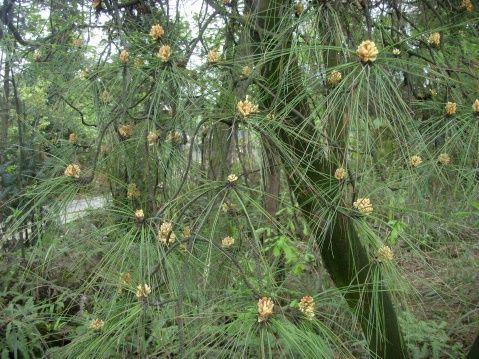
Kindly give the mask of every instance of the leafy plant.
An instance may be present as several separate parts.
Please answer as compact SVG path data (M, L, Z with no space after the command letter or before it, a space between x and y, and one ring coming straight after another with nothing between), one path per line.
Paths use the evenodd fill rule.
M34 304L33 298L26 297L22 295L17 295L9 301L8 305L2 308L0 315L2 325L0 332L0 342L2 349L2 358L9 358L11 354L15 358L35 358L41 356L46 348L42 334L36 326L43 322L41 317L42 307Z
M458 358L462 357L462 345L459 343L449 343L448 324L442 321L438 322L431 320L421 320L417 318L410 312L405 312L401 314L400 320L403 326L409 329L405 333L405 339L409 349L414 359L422 359L431 358L435 359L444 358Z

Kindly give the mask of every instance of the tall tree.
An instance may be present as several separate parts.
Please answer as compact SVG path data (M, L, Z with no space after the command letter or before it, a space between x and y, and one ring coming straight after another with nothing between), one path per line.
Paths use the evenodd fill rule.
M257 2L256 13L257 23L256 38L262 51L266 53L261 57L272 59L262 64L262 73L266 94L262 97L265 108L276 108L292 103L291 107L283 112L284 122L277 130L278 139L282 141L278 146L284 162L290 175L289 182L297 198L300 207L315 229L314 233L319 243L324 264L338 288L346 288L345 296L351 309L357 314L372 353L379 358L407 358L406 348L401 338L401 334L389 292L384 288L378 292L374 290L369 274L369 268L373 265L358 235L352 218L337 209L345 206L345 199L340 186L335 185L334 175L337 168L347 161L346 155L351 121L351 111L334 108L336 103L328 98L325 103L330 109L323 119L328 137L327 155L320 153L324 150L309 147L311 143L317 142L317 135L314 122L315 115L311 113L310 106L304 94L306 90L302 85L303 75L300 70L297 57L291 49L293 32L284 29L294 28L294 20L289 16L291 11L289 1L266 0ZM333 6L327 4L320 7L317 13L326 24L330 24L336 12ZM336 43L335 39L344 37L323 27L325 43L325 47L341 48L341 43ZM325 64L330 70L340 65L336 59L340 57L327 49L324 53ZM317 215L318 211L328 217L328 222L322 221ZM330 213L319 210L325 206L327 201ZM302 163L304 169L298 169L295 163ZM318 219L322 222L320 226L315 225ZM272 54L266 54L272 48ZM355 290L348 290L351 286Z

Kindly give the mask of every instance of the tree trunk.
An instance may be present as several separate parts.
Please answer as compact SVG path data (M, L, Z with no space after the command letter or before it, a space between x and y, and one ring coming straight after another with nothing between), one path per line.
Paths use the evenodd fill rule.
M478 358L479 356L479 335L478 335L472 345L469 352L466 357L466 359L471 359Z
M10 108L9 104L10 94L10 63L7 57L4 62L4 71L3 96L2 111L0 127L0 163L5 162L5 149L7 148L8 130L10 123Z
M17 120L18 132L18 151L17 174L17 179L18 187L22 188L24 169L26 165L25 158L25 126L23 121L22 123L22 116L25 121L24 114L20 100L18 90L15 79L15 76L11 68L11 79L12 83L15 102L16 116Z
M264 193L265 191L264 200L264 208L271 218L275 217L278 211L280 202L280 197L279 199L281 184L281 173L279 165L280 160L274 150L275 148L273 143L266 136L263 138L264 150L264 165L263 174L265 186Z
M258 47L267 44L270 49L276 47L276 53L285 54L281 56L264 56L268 61L263 65L262 72L266 82L263 106L270 109L279 102L284 104L297 103L278 131L278 137L283 143L279 148L287 148L290 153L280 152L289 177L289 183L305 216L315 230L316 237L320 242L321 254L324 264L336 286L341 289L348 304L360 323L372 354L379 358L407 358L408 354L403 342L395 311L389 293L383 288L374 288L368 273L372 264L356 232L351 218L337 211L335 207L341 203L339 188L332 180L337 163L333 156L325 157L312 149L309 139L316 137L313 123L308 121L310 110L307 102L302 95L301 72L294 54L288 50L292 39L273 35L286 27L286 20L291 12L290 2L284 0L262 0L257 3L256 11L258 28L266 31L254 34ZM318 227L317 209L330 208L329 221L323 228ZM343 131L331 131L330 136L336 136L330 139L337 146L346 129L343 125ZM311 184L318 187L321 193L327 193L330 198L321 198L313 193L314 189ZM306 171L298 172L298 161L307 162ZM339 123L348 119L327 119ZM281 19L281 29L276 27ZM302 132L300 137L297 132L299 127ZM297 98L303 98L299 103Z

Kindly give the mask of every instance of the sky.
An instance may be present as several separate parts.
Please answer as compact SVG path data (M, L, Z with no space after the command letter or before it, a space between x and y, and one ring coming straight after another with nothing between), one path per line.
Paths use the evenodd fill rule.
M198 31L197 24L194 19L194 16L202 12L203 14L206 9L204 6L205 0L179 0L179 4L178 9L183 20L186 20L189 24L192 32L191 34L192 38L198 35ZM102 29L94 29L96 28L90 30L90 34L89 45L95 48L99 48L100 43L104 36ZM202 61L198 53L194 53L192 56L188 67L197 67ZM99 17L97 22L99 25L103 24L108 20L108 16L103 12ZM173 18L176 11L176 2L172 1L170 3L170 18ZM211 12L211 6L207 11ZM93 16L92 20L94 20Z

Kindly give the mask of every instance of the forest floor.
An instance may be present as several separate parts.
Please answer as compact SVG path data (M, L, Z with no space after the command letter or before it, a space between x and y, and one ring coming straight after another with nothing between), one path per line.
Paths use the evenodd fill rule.
M479 310L479 292L478 288L479 274L479 232L469 234L462 242L454 239L451 243L439 245L432 250L426 251L416 255L411 251L404 249L398 253L397 261L409 282L416 289L419 301L411 307L417 317L429 323L435 322L434 327L423 330L429 332L422 334L433 336L435 331L444 331L449 339L448 345L460 344L466 353L478 334ZM417 327L413 330L421 331L423 329Z

